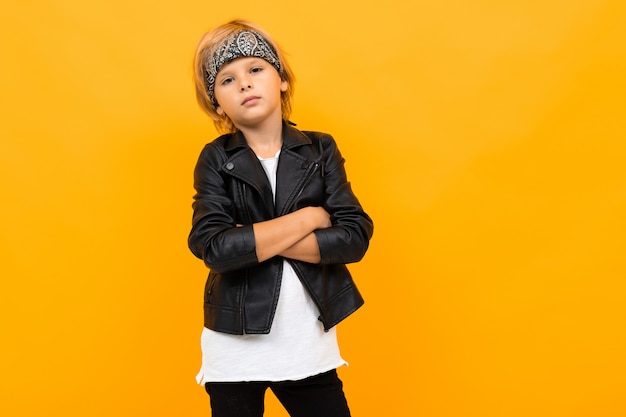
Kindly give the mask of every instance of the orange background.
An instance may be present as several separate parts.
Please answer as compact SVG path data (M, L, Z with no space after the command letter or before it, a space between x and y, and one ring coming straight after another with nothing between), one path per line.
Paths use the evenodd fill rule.
M377 225L371 248L363 262L352 267L367 304L339 328L343 352L351 366L340 371L355 416L562 417L626 416L626 255L626 143L626 6L622 0L400 1L265 1L24 1L2 6L1 55L0 189L1 193L0 416L209 416L208 398L193 380L200 363L199 343L205 267L189 253L185 241L190 226L193 166L203 144L217 135L195 103L190 79L192 50L204 30L237 16L252 19L267 29L287 51L298 79L293 119L302 128L332 132L341 146L353 186ZM286 416L270 396L267 416Z

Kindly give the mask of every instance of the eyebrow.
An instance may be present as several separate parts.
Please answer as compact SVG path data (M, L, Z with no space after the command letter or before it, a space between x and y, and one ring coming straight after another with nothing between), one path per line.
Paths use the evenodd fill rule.
M249 66L255 66L261 64L263 64L272 65L262 58L258 57L242 57L245 58L251 58L253 59L249 62ZM221 69L216 78L216 82L225 78L232 76L230 71Z

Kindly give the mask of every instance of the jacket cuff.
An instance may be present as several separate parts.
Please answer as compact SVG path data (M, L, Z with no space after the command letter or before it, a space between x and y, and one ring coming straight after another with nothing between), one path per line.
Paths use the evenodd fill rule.
M332 246L329 237L328 233L328 229L318 229L314 231L314 233L317 239L320 255L320 264L329 264L338 263L334 260L336 259L333 255Z
M215 259L210 259L205 255L205 262L214 272L227 272L231 270L249 267L257 264L258 260L256 254L256 249L254 233L252 224L230 229L228 239L224 239L219 242L215 242L219 247L218 253L222 254L215 257Z

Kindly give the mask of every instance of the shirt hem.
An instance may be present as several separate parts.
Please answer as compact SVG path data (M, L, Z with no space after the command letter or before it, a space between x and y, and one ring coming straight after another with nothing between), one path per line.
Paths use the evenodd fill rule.
M349 366L348 362L342 359L339 363L328 367L324 367L310 373L300 374L295 376L283 377L261 378L252 376L248 378L239 378L235 379L223 378L212 378L205 375L202 368L196 377L196 382L200 385L204 385L209 382L213 383L232 382L272 382L295 381L301 380L316 375L318 375L343 366Z

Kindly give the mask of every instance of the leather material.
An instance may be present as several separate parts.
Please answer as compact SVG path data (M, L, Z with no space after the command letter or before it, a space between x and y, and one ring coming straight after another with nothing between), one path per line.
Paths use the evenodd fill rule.
M194 255L203 260L210 270L205 289L205 327L218 331L234 334L269 334L280 291L283 258L278 256L261 263L257 261L252 224L278 217L308 206L321 206L331 215L332 227L315 231L321 255L321 264L312 264L295 260L288 260L320 311L319 318L327 331L361 306L363 300L345 264L358 261L364 256L373 232L373 222L363 209L352 191L344 170L344 161L331 135L315 132L302 132L284 123L283 128L283 144L277 170L276 194L273 198L270 184L258 158L248 146L241 132L221 136L205 146L196 165L194 180L195 193L193 207L194 211L189 241L189 246Z

